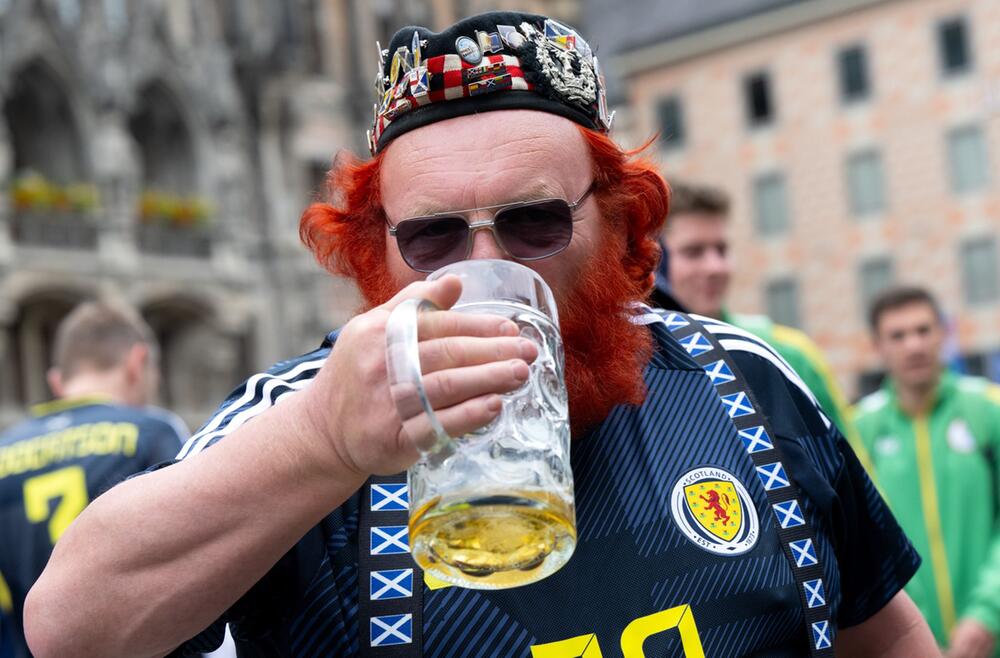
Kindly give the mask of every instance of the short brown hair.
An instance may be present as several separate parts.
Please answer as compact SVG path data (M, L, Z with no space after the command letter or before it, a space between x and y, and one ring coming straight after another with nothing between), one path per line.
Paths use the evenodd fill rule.
M132 308L100 302L89 301L78 305L60 324L55 335L53 354L53 366L59 370L64 378L71 377L82 369L88 368L100 371L106 371L118 365L132 346L136 344L146 344L155 354L156 340L152 330Z
M730 207L730 200L728 194L720 188L702 185L696 185L679 182L670 182L671 191L670 210L671 215L687 214L714 215L724 216L728 215Z
M879 321L885 313L915 303L920 303L929 305L939 321L943 319L943 313L935 298L926 289L915 286L897 286L886 289L875 297L870 306L868 317L869 325L873 333L877 333Z

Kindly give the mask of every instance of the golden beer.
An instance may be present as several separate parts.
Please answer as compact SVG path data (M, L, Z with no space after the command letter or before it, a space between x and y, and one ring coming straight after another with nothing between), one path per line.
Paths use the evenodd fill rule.
M440 497L433 499L412 514L409 526L411 549L416 561L426 572L446 582L479 589L496 589L520 586L540 580L560 568L571 556L576 544L575 511L572 503L557 494L541 491L515 491L508 494L483 497L453 497L454 503L443 505Z

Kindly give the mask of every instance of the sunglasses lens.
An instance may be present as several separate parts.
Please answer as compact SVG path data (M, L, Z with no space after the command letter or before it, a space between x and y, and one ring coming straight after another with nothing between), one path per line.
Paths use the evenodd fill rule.
M396 227L396 240L402 256L410 266L419 271L429 272L463 259L465 255L468 236L468 223L461 217L450 217L420 218L402 221Z
M573 231L572 214L567 202L558 200L551 200L504 210L497 214L495 222L497 231L504 247L511 256L522 259L537 259L555 254L570 244Z

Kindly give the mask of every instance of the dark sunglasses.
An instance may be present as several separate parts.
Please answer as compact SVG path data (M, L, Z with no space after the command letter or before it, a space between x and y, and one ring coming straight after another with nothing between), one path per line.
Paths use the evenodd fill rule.
M389 234L395 237L402 257L413 270L424 272L431 272L452 263L467 259L472 249L474 232L483 229L491 230L500 248L514 259L524 261L538 260L552 256L564 250L571 243L574 221L573 213L593 192L597 182L592 182L583 195L571 203L563 199L545 199L462 210L401 220L395 226L389 225ZM472 222L466 216L472 212L494 210L492 220Z

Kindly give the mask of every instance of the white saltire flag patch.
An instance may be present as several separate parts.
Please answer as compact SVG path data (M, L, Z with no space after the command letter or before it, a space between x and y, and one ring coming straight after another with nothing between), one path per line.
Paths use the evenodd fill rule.
M384 484L371 484L371 511L405 511L409 509L408 502L408 489L406 483L397 483L393 484L388 483Z
M370 622L371 647L407 644L412 643L412 614L407 614L371 617Z
M409 551L408 542L408 528L405 524L398 526L374 526L370 528L370 551L371 555L388 555L405 553Z

